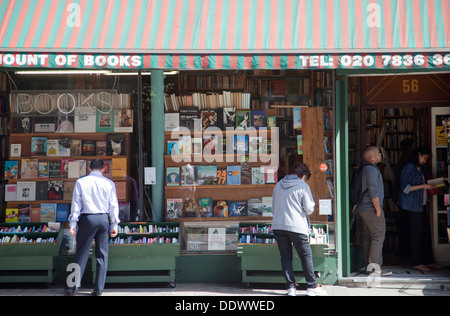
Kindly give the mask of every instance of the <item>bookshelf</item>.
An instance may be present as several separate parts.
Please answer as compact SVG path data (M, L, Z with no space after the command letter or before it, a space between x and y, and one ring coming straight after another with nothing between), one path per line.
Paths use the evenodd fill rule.
M60 93L52 91L44 102L42 97L45 93L28 91L11 94L12 107L15 111L11 116L9 142L12 150L4 166L10 170L15 170L14 174L4 172L4 176L7 180L6 191L7 210L17 210L27 205L39 220L39 210L42 215L54 214L55 217L47 219L66 222L69 214L73 188L77 179L89 174L89 162L97 157L105 162L106 170L104 175L115 182L123 220L129 220L130 214L129 178L130 134L133 130L131 105L128 97L108 91L110 99L103 99L103 103L109 100L111 107L109 112L99 107L96 111L90 108L91 114L82 114L80 107L75 107L70 111L66 104L56 103L63 97L67 98L67 94L78 96L80 103L84 97L89 98L102 95L103 91L99 91L83 96L81 91ZM41 114L47 103L58 104L58 110L52 109L45 115ZM35 100L34 108L27 110L26 116L22 111L32 103L26 100ZM27 94L30 98L23 98Z
M238 255L241 259L242 279L245 284L256 283L286 283L282 273L280 254L271 227L270 223L248 222L239 224L239 234ZM328 243L329 239L328 230L328 225L324 224L311 224L312 232L310 236L311 247L313 255L314 270L318 276L318 282L324 284L333 284L337 279L337 274L330 269L336 257L328 253ZM295 249L293 249L293 265L297 283L305 283L302 271L301 261Z
M114 238L110 238L108 268L106 279L106 283L148 283L152 282L165 283L169 283L172 287L176 287L175 269L176 271L176 257L178 257L180 252L180 223L172 222L119 222L118 235ZM94 255L92 261L93 280L95 280L96 268L96 261Z
M311 221L333 225L333 210L330 215L319 212L319 202L324 199L334 201L334 145L333 110L335 106L334 71L269 70L254 70L250 71L219 72L203 71L199 72L181 71L178 76L178 90L166 94L165 177L166 221L182 222L182 251L208 251L208 231L212 228L226 229L223 233L226 243L222 250L235 250L237 235L237 225L243 221L264 221L271 217L270 211L259 211L251 213L249 203L261 203L266 210L276 182L289 172L294 163L303 161L308 164L313 174L309 184L316 199L317 209ZM254 168L269 167L274 164L268 160L277 161L275 181L268 183L263 180L262 184L251 180L230 185L225 182L219 183L229 167L241 165L243 156L251 161L246 167L253 174ZM250 147L251 139L257 139L263 137L263 148L270 148L271 159L266 159L248 149L244 154L236 152L234 137L248 137L246 146ZM245 202L243 216L222 216L221 211L231 202ZM239 130L243 121L252 127L253 115L261 115L269 135L264 139L264 129ZM208 216L197 210L203 202L213 204ZM212 136L204 131L211 125L216 128L212 139L206 139ZM299 153L299 134L302 138L304 151ZM218 149L211 153L210 141ZM227 120L231 112L234 119L230 124ZM193 175L186 175L189 167ZM301 124L294 123L296 118ZM212 201L204 201L207 197ZM231 130L232 136L227 137ZM269 117L272 121L269 127Z
M60 223L46 222L39 223L0 223L0 258L0 283L34 283L34 282L51 284L57 278L56 259L63 237Z

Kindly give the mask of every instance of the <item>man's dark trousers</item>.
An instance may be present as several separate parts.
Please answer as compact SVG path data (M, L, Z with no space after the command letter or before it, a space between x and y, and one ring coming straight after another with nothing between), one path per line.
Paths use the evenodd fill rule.
M100 292L102 292L104 288L108 263L108 256L109 224L109 219L107 214L81 214L78 224L78 230L76 238L77 246L75 258L74 262L80 266L80 281L84 273L89 256L91 246L94 239L96 243L95 248L95 254L97 262L96 267L96 276L94 285L94 289Z

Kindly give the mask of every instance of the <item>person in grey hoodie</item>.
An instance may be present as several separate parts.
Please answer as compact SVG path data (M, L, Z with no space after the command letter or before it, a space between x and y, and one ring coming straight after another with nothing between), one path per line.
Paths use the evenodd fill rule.
M278 182L273 191L272 202L273 215L272 230L276 238L281 257L282 271L287 283L288 291L288 296L296 296L296 291L295 280L292 261L293 257L292 252L292 243L301 259L304 274L307 284L307 295L312 296L324 296L328 293L317 286L312 257L312 253L309 241L310 222L308 216L314 212L315 203L309 185L305 182L310 178L311 173L306 164L300 163L292 169L291 173Z

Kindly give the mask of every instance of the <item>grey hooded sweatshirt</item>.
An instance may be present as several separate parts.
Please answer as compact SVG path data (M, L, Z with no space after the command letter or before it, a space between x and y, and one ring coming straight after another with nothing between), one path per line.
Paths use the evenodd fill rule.
M309 185L305 182L295 175L288 175L278 182L274 189L272 199L272 207L273 215L272 230L283 230L308 235L310 228L308 215L311 215L314 211L315 204Z

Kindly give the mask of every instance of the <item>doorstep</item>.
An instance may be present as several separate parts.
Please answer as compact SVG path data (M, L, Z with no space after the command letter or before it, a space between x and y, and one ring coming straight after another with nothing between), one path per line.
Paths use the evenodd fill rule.
M423 273L414 269L411 267L387 266L383 266L383 269L393 272L391 276L384 276L376 278L372 275L368 275L363 271L354 272L351 276L338 278L338 285L349 287L355 287L368 288L372 287L380 288L403 289L443 290L447 291L450 290L450 266L442 270L431 270L433 271Z

